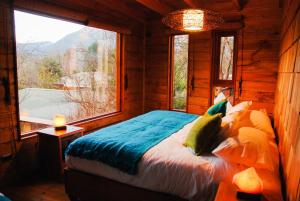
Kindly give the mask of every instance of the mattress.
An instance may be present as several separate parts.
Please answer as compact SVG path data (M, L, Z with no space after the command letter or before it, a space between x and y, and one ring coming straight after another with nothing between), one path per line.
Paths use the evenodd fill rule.
M215 194L217 189L217 185L224 175L231 171L231 165L227 163L222 159L214 156L197 156L189 149L182 145L188 132L191 128L196 120L188 124L180 130L147 151L143 156L138 165L138 173L135 175L130 175L100 162L80 158L72 156L66 156L66 163L69 168L104 177L123 183L154 191L162 192L175 195L185 199L202 201L213 200Z

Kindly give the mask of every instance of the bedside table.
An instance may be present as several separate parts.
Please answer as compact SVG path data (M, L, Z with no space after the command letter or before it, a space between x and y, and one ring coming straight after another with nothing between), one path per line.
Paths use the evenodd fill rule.
M237 194L236 188L232 183L227 181L224 181L219 184L219 185L217 193L214 201L244 201L237 198L236 197L236 192ZM262 201L267 201L263 196L261 200Z
M37 131L39 139L39 152L41 168L42 173L48 176L53 177L59 177L63 175L63 170L65 166L64 158L64 154L65 150L69 144L79 137L82 137L84 129L80 127L72 126L67 125L66 129L62 130L56 131L54 127L47 128Z

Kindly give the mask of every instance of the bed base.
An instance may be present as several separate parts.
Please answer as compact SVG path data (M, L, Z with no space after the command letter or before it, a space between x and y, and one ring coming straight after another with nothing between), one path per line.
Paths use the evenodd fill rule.
M102 177L93 175L72 169L67 168L64 170L65 186L65 190L69 197L71 201L120 201L124 200L137 201L188 201L173 195L170 195L165 193L157 192L136 187L115 181Z

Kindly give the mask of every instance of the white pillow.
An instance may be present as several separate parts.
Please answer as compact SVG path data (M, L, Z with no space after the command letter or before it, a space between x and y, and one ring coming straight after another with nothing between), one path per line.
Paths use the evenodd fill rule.
M252 105L252 101L244 101L234 106L229 110L227 111L226 116L225 115L222 119L222 125L227 125L230 127L228 128L226 133L227 135L227 137L235 136L237 131L233 130L234 126L235 123L239 121L248 110L251 105Z
M233 132L236 132L236 130L242 127L252 127L260 130L268 134L268 136L272 139L276 138L272 127L271 122L268 116L268 115L261 111L253 110L249 110L245 112L239 120L234 122L233 125Z
M252 101L244 101L240 103L239 103L231 108L226 114L226 116L229 116L235 118L233 119L237 119L241 117L242 117L242 116L249 108L252 104Z
M246 166L253 167L260 169L266 169L272 171L274 170L275 163L272 159L272 155L270 151L268 135L263 132L257 129L249 127L243 127L238 129L238 133L237 136L228 138L224 141L215 149L211 152L215 155L225 159L226 160L231 163L246 165Z

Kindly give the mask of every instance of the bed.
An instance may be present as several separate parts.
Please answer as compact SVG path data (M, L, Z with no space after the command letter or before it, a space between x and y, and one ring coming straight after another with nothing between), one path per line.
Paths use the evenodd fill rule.
M220 181L232 181L233 175L250 167L254 167L263 182L263 195L267 200L282 201L282 195L280 186L278 148L275 142L275 137L269 117L264 111L248 110L251 103L242 102L231 109L222 120L222 129L218 131L218 135L226 136L221 143L217 144L209 154L196 155L193 150L183 145L193 129L198 126L193 126L208 117L172 111L153 111L134 118L99 130L94 133L84 136L76 140L69 145L66 152L65 187L71 200L90 201L99 200L114 201L121 200L142 201L158 200L181 201L186 200L213 201ZM208 136L206 131L204 140Z
M186 135L193 125L197 118L202 118L195 115L179 127L177 131L164 138L154 146L153 146L144 153L138 163L136 173L132 174L121 170L108 164L98 160L92 160L79 156L68 154L66 156L67 169L65 171L65 177L66 191L72 200L121 200L125 198L132 200L193 200L204 201L213 200L217 189L218 183L231 167L226 161L213 155L201 156L197 156L190 150L183 145ZM186 114L177 112L165 111L155 111L145 114L148 117L158 112L160 117L162 112L168 116L184 115L184 119ZM161 122L171 121L169 118L165 119Z

